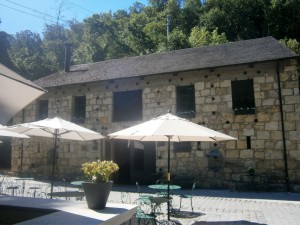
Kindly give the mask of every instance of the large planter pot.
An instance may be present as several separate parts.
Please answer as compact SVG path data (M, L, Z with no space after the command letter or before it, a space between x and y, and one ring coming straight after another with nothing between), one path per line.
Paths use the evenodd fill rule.
M88 208L93 209L104 209L106 206L107 201L111 190L112 188L113 182L111 181L104 183L99 183L83 182L82 185L85 195L88 207Z

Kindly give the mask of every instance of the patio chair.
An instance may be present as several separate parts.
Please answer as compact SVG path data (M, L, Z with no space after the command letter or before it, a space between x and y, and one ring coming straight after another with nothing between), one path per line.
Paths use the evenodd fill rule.
M194 212L193 209L193 203L192 201L193 197L193 193L196 186L196 182L194 182L192 187L191 194L187 195L188 194L182 194L178 197L180 197L180 203L179 210L181 210L181 207L182 199L190 199L191 206L192 212Z
M152 195L142 194L140 191L140 187L139 182L136 182L137 189L139 196L139 198L149 200L150 197L152 197Z
M134 205L135 203L138 207L135 215L137 220L137 225L142 225L142 224L146 225L150 224L155 225L157 224L155 215L151 213L151 203L150 201L148 202L144 200L146 199L140 198L139 198L135 200Z

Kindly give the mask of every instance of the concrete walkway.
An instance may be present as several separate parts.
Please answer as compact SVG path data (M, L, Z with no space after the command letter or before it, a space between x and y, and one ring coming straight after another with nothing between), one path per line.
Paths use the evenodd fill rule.
M269 193L245 192L233 192L226 190L200 190L196 189L194 192L193 202L194 208L194 214L191 211L190 201L187 199L183 200L183 205L181 211L176 214L171 216L171 220L176 220L184 225L269 225L300 225L300 193L273 192ZM114 186L109 198L109 202L119 202L123 199L124 202L132 203L139 197L136 186ZM179 190L175 192L174 201L175 208L179 207L179 199L178 195L184 193L189 193L189 190ZM148 187L142 187L140 192L154 194ZM164 214L158 216L158 220L166 220L168 215ZM166 205L162 207L162 212L167 212ZM130 224L136 224L135 218Z

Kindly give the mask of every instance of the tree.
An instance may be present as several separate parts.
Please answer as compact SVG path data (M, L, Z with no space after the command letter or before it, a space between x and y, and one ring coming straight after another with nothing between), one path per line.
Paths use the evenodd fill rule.
M218 30L217 28L212 32L208 31L206 28L194 27L196 28L193 28L189 39L190 45L193 47L206 46L211 45L215 45L224 43L228 42L226 37L225 33L218 34Z
M30 80L34 80L52 71L48 70L44 61L44 56L42 46L42 41L38 33L34 33L28 30L17 33L11 42L11 46L9 52L10 57L14 64L18 73L22 74L25 77Z
M217 27L222 34L224 32L230 41L234 41L240 39L250 39L264 36L268 34L267 26L267 22L268 0L253 0L249 1L241 0L208 0L204 6L205 12L201 17L201 25L205 27L212 32Z
M13 37L5 32L1 31L0 32L0 63L4 65L9 68L14 70L15 68L13 62L12 62L8 53L8 52L10 48L10 43Z
M43 33L44 37L43 42L43 47L42 45L45 55L45 62L46 60L48 66L48 70L55 72L64 68L65 48L65 44L69 42L68 38L67 40L66 32L65 28L61 25L57 24L49 25L45 24L45 29Z
M200 0L185 0L184 3L184 5L182 11L183 16L182 23L181 25L184 32L187 35L191 32L192 28L199 25L200 21L200 16L202 12L202 5Z

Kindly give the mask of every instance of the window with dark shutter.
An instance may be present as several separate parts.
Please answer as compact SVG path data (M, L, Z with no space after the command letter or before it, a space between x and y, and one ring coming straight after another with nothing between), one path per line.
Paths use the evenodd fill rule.
M39 120L46 119L48 116L48 100L40 100L38 106L38 111L37 120Z
M179 117L188 118L194 118L195 116L195 92L194 85L189 85L187 86L177 86L176 89L176 106L177 114Z
M255 114L255 103L254 92L253 81L252 79L250 80L241 80L233 81L231 82L232 92L232 105L234 112L235 115Z
M74 98L74 102L73 113L72 122L77 123L83 123L85 122L86 112L86 97L84 96L75 96Z
M142 120L142 90L133 90L135 91L114 92L113 99L113 121L115 122L130 121Z
M174 152L191 152L192 147L191 142L174 142Z

